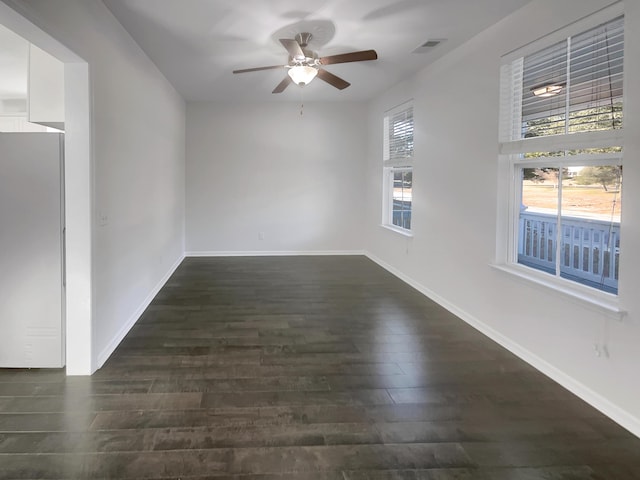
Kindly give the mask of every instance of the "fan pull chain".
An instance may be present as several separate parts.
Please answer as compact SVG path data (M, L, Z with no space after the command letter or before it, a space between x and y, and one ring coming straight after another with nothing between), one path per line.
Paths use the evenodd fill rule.
M304 102L303 98L304 92L304 88L301 88L300 91L301 104L300 105L300 116L303 116L304 108Z

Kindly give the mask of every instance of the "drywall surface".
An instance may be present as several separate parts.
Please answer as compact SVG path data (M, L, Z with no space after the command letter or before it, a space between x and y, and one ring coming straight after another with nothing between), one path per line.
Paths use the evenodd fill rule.
M628 313L622 320L568 296L515 277L491 267L496 258L496 244L504 243L497 235L499 205L505 201L498 194L498 137L500 56L575 21L612 3L607 1L578 1L554 2L545 0L533 2L371 103L368 124L366 247L371 256L516 352L640 435L640 383L635 380L640 359L640 297L637 293L640 286L640 182L640 146L637 133L640 129L640 91L629 86L640 85L640 4L630 1L625 6L625 163L619 303ZM382 184L382 120L384 111L413 97L414 102L415 144L413 238L407 238L380 227ZM597 356L594 346L606 347L610 356Z
M186 249L188 254L303 253L361 251L363 243L362 230L365 157L366 107L359 103L304 104L304 114L300 115L300 105L292 103L244 104L189 103L187 107L187 172Z
M90 76L92 149L93 153L93 236L92 283L93 287L92 346L92 370L100 366L108 357L184 252L184 170L185 106L182 99L100 1L69 0L62 2L27 0L19 3L20 12L87 62Z
M31 43L29 49L28 102L28 116L29 122L36 123L64 130L64 63Z

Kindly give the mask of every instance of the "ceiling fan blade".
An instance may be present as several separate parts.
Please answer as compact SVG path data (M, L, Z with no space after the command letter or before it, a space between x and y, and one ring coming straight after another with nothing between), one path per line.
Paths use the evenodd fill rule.
M266 70L284 68L286 67L283 65L272 65L274 66L269 66L250 68L246 69L234 70L233 72L234 74L250 72Z
M350 86L350 83L339 77L323 69L318 69L317 77L323 80L336 88L342 90Z
M292 81L290 77L287 75L275 88L271 93L275 94L283 92Z
M377 54L375 50L367 50L363 51L353 52L348 53L323 57L319 60L322 65L327 65L341 63L345 63L362 61L375 60L378 58Z
M286 49L291 57L298 60L303 60L305 57L305 55L297 41L292 39L278 39L281 43Z

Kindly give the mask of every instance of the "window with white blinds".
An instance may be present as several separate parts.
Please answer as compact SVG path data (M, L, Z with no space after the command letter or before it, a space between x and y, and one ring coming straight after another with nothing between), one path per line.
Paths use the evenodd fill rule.
M503 129L501 140L506 142L537 137L578 133L620 130L623 124L623 96L624 18L620 17L568 38L538 51L513 60L502 67L503 93ZM602 138L608 135L600 134L591 138Z
M386 165L400 165L405 166L410 164L413 157L414 145L414 131L413 108L412 103L405 103L385 113L384 120L384 142L383 159Z
M383 123L383 214L382 224L395 230L406 232L411 232L412 209L414 137L414 130L413 107L412 102L407 102L390 110L385 113Z
M622 257L620 233L624 127L623 116L624 16L612 13L609 19L602 18L603 11L597 17L584 19L567 28L571 32L563 38L556 31L545 44L544 38L508 55L501 68L500 149L501 172L505 172L503 203L508 204L509 218L502 233L508 236L506 262L553 275L560 282L570 282L611 294L617 294L619 268ZM498 245L506 245L499 238Z

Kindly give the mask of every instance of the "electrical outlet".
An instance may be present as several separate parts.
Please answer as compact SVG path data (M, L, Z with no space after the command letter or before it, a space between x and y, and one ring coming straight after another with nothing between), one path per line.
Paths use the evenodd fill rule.
M264 240L265 237L264 232L259 232L258 235L258 239L260 240Z

